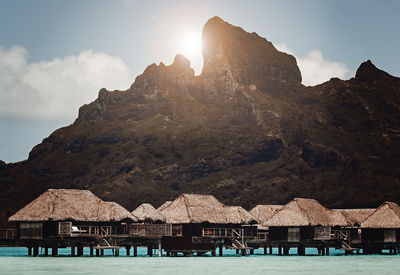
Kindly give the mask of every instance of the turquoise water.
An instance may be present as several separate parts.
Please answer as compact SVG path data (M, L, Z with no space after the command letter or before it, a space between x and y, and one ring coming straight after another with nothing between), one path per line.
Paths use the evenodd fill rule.
M238 256L231 250L224 250L224 257L212 257L208 255L201 257L155 257L146 257L146 249L142 248L138 250L139 257L126 257L123 249L120 257L113 257L110 252L105 257L92 257L88 256L78 257L69 257L70 249L59 249L61 256L57 257L27 257L27 248L0 248L0 274L109 274L190 274L194 275L209 274L299 274L400 274L400 256L384 255L358 255L344 256L341 251L331 250L331 256L294 256L262 255L263 249L256 250L254 255L244 257ZM317 254L315 250L311 249L306 253ZM90 252L85 250L86 255ZM295 249L291 253L296 253Z

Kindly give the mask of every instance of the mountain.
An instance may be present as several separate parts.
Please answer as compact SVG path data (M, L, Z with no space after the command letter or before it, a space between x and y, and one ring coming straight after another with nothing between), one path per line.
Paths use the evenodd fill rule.
M312 197L329 207L374 207L386 200L400 202L400 80L375 67L370 60L361 64L354 78L346 81L335 78L315 87L306 87L301 84L301 75L293 56L278 51L270 42L254 33L249 33L214 16L205 25L203 31L203 45L204 66L201 75L195 76L188 60L183 55L177 55L172 65L150 64L127 91L109 91L101 89L95 101L80 108L78 117L72 125L57 130L32 149L27 160L10 164L0 163L0 212L2 221L47 188L70 188L89 189L106 201L116 201L131 210L145 201L157 206L184 193L200 193L213 194L224 203L249 208L257 204L283 204L295 197Z

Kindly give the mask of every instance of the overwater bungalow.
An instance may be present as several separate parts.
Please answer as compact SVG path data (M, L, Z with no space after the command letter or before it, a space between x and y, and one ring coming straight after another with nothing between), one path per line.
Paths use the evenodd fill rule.
M400 244L400 206L393 202L385 202L378 208L361 223L360 227L362 231L362 245L366 253L381 253L383 249L389 249L391 254L395 254L399 250Z
M295 198L279 210L269 219L261 224L269 227L269 232L268 241L270 245L274 244L284 248L284 254L287 254L291 246L298 247L298 252L300 255L304 254L304 247L308 246L320 248L327 245L327 242L333 240L340 231L340 227L348 225L346 219L340 212L327 209L314 199ZM278 252L281 253L281 247Z
M166 251L174 253L181 252L189 254L196 252L201 254L211 250L215 254L216 245L218 244L220 253L222 256L222 245L233 247L239 249L246 249L246 239L256 237L256 227L248 227L244 226L258 222L254 217L241 207L235 206L227 206L218 201L213 195L187 194L183 194L176 199L168 206L164 208L161 212L166 218L166 222L172 225L172 237L163 237L163 247Z
M37 254L38 247L53 248L52 253L57 254L57 247L73 246L78 245L78 255L83 253L83 246L86 245L91 247L96 246L103 245L107 240L101 238L96 240L95 236L103 236L124 235L127 231L127 223L138 222L138 219L127 210L115 202L105 202L87 190L61 189L49 189L9 218L9 221L17 223L17 238L23 244L27 245L31 254L30 247L33 247L33 255ZM75 250L71 253L74 254Z
M260 240L264 240L268 239L268 231L269 227L265 226L262 225L262 223L268 220L278 211L284 206L282 205L258 205L248 212L256 218L257 218L258 222L257 226L258 228L258 239Z

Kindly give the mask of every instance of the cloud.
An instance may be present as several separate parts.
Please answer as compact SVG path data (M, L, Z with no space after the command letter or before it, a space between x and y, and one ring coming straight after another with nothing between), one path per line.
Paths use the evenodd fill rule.
M118 89L127 89L134 80L134 75L128 66L119 58L103 53L98 53L91 50L84 51L77 55L73 55L48 61L35 62L29 63L27 60L28 52L24 47L14 46L8 49L0 48L0 119L21 119L58 120L73 119L77 117L79 107L92 101L96 98L99 90L104 87L111 90Z
M302 75L302 83L307 86L320 84L327 81L333 77L337 77L343 79L348 77L350 70L345 63L341 62L326 60L320 50L313 50L303 57L299 57L295 55L291 49L284 43L281 43L274 46L279 50L295 56L297 63Z

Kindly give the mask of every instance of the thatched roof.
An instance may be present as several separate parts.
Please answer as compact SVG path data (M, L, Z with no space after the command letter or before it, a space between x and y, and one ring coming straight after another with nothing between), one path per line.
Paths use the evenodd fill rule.
M161 212L154 208L151 204L145 203L144 203L139 206L133 211L132 210L132 214L138 218L140 222L159 223L164 223L166 219L165 218L161 213Z
M262 223L263 226L346 226L347 222L344 216L340 212L336 211L330 210L323 206L317 201L313 199L296 198L285 205L278 211L268 220Z
M251 224L258 223L258 222L257 218L250 214L250 213L240 206L225 206L227 219L228 223L235 224Z
M376 210L377 209L371 208L366 208L364 209L333 209L333 211L338 211L345 217L347 221L349 226L358 226Z
M279 210L284 206L282 205L258 205L253 208L253 209L249 211L249 213L258 219L260 223L261 223L268 220L269 219Z
M159 211L162 211L164 209L172 203L172 201L167 201L165 202L160 206L156 209Z
M384 202L381 206L374 211L365 221L361 223L360 227L363 228L400 228L400 206L393 202Z
M88 190L62 189L49 189L9 218L9 221L63 221L67 220L78 221L103 222L118 221L126 220L137 221L137 218L133 216L130 212L115 202L105 202L103 201Z
M202 223L204 222L220 224L226 224L233 223L231 224L251 223L255 221L255 218L250 215L247 211L240 207L236 207L226 206L220 202L212 195L188 194L183 194L176 199L168 206L164 208L161 212L166 218L166 222L175 224L188 223Z

